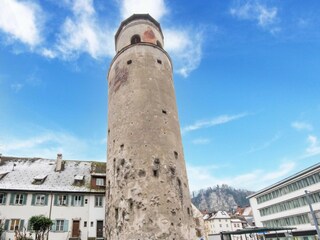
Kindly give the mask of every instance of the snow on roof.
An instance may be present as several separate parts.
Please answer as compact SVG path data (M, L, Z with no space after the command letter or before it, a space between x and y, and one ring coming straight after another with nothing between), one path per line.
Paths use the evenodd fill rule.
M91 166L96 164L95 162L77 161L64 161L64 170L59 172L55 172L55 160L36 158L25 158L3 157L2 155L2 163L0 167L0 172L9 172L0 181L0 190L13 190L36 191L45 191L68 192L104 192L104 189L91 189ZM82 178L85 182L81 186L74 184L75 176L88 176L90 177ZM45 181L39 185L31 184L38 179L43 181L44 177L46 177ZM98 163L99 165L106 163ZM14 165L15 165L14 170L12 170Z
M84 179L84 175L75 175L74 180L81 181Z
M44 180L47 176L47 174L41 174L43 175L38 175L33 178L35 180Z

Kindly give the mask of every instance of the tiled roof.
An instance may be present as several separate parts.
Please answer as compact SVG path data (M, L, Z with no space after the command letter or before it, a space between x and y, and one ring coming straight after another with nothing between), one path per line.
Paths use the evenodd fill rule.
M2 155L0 166L0 172L4 173L8 172L0 181L0 190L13 190L36 191L70 192L104 192L106 189L91 189L91 175L96 173L91 171L98 165L100 171L106 163L98 162L100 163L95 162L77 161L63 160L64 164L63 170L59 172L55 171L56 163L55 165L55 160L38 158L26 158L4 157ZM80 176L84 176L84 180L83 184L74 184L76 176ZM41 178L45 180L39 184L35 184L34 181ZM105 175L105 173L100 172L99 175Z

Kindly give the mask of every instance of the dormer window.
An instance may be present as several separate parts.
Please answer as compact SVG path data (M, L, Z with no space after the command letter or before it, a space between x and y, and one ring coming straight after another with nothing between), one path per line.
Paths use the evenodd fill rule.
M39 185L43 183L45 180L47 176L48 175L39 175L37 176L36 176L32 179L34 179L32 183L33 184Z
M131 44L134 44L142 42L141 41L141 39L139 35L135 35L133 36L132 36L131 40Z
M96 186L105 186L105 179L103 178L96 178Z
M74 178L74 184L76 185L80 185L84 184L84 175L75 175Z

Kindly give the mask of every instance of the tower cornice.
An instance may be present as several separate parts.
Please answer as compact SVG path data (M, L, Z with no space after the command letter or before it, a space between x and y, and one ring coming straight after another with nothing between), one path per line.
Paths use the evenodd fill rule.
M160 33L163 39L163 35L162 30L160 25L153 17L148 14L133 14L133 15L121 22L121 23L115 35L115 43L117 42L119 35L123 28L131 22L133 21L142 19L143 20L147 20L151 22L158 28Z

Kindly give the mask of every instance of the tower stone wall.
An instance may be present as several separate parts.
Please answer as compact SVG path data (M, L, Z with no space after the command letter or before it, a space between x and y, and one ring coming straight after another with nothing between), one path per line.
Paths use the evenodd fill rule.
M106 212L106 235L108 240L151 240L155 239L178 240L189 240L195 237L193 217L180 131L172 74L172 64L169 56L163 48L163 36L160 26L153 18L146 14L136 14L123 21L116 35L116 49L117 53L111 64L108 76L108 133Z

